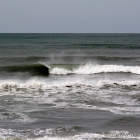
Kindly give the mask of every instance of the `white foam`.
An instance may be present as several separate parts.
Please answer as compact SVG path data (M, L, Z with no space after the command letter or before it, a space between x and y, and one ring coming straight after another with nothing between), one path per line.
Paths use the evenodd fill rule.
M72 71L62 68L55 67L57 68L53 68L50 72L52 74L61 75L65 75L73 73L72 72Z
M54 81L49 82L44 80L40 81L35 79L34 80L30 80L25 82L19 81L1 81L0 84L0 89L1 93L0 96L7 95L16 95L16 97L12 99L14 100L12 101L21 101L22 103L22 97L29 97L31 98L26 98L23 100L32 103L36 102L39 104L43 104L50 105L47 107L58 108L78 108L96 110L107 111L111 112L115 114L140 114L138 97L140 86L140 80L119 81L111 80L98 80L90 81L82 79L72 80L74 79L69 79ZM98 101L102 106L102 103L108 104L104 107L100 106L95 106ZM111 103L116 107L109 106L107 105ZM19 117L24 121L24 116L22 117L23 116Z
M70 78L66 78L64 79L55 79L51 81L37 79L33 79L26 81L10 80L6 80L0 81L0 90L2 90L2 89L6 91L6 90L8 91L9 90L14 92L15 89L23 88L26 89L40 89L44 90L50 88L56 87L60 88L63 87L63 88L68 85L69 86L79 85L80 86L91 86L91 88L95 88L96 87L100 88L104 86L108 86L113 88L118 87L123 88L127 87L140 88L140 80L121 80L123 81L117 80L108 80L110 79L104 80L91 80L89 79L87 80L83 78L74 78L68 79Z
M10 138L11 139L24 137L24 134L22 133L16 132L16 130L10 129L6 129L0 128L0 140L2 138L3 139Z
M74 69L74 73L79 74L92 74L101 73L116 72L128 72L136 74L140 74L140 67L138 66L131 66L115 65L97 65L87 64L84 66L82 66L75 70Z
M140 139L140 133L132 133L128 131L112 131L100 133L77 133L67 136L60 136L56 134L55 130L50 128L51 129L42 130L38 129L34 130L18 130L8 129L4 129L0 128L0 139L19 139L21 138L23 140L88 140L101 139L99 140L108 139L125 139L129 140L134 139ZM34 139L27 137L30 135L41 136L37 138L32 138Z
M30 88L28 89L37 88L43 88L46 84L46 83L42 81L43 82L39 82L35 80L30 80L26 82L18 81L14 81L10 80L12 81L8 80L10 81L4 80L6 81L0 81L0 88L3 89L10 89L25 88Z
M63 68L59 68L57 67L50 70L50 73L53 74L60 75L75 74L83 74L87 75L90 74L105 73L113 73L122 72L127 73L140 74L140 67L138 66L131 66L115 65L94 65L90 63L88 63L88 64L80 66L79 68L76 68L70 71L70 70Z
M107 133L100 133L102 134L96 133L80 133L76 135L72 136L59 137L59 136L53 137L45 136L45 137L34 139L37 140L95 140L99 139L97 140L112 139L126 139L128 140L137 139L139 140L140 138L140 134L138 133L131 133L127 131L111 131ZM29 140L31 140L30 138Z

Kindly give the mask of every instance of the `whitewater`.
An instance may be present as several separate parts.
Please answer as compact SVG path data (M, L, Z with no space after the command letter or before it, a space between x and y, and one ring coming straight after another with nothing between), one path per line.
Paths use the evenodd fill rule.
M75 68L72 70L70 70L63 68L56 67L50 70L50 73L53 74L61 75L74 74L91 74L106 73L115 73L120 72L127 73L140 74L140 67L138 66L131 66L115 65L96 65L88 63L85 65L83 65L77 68Z
M140 34L0 34L0 140L85 140L124 140L136 140L140 139L140 133L139 129L140 123L140 61Z

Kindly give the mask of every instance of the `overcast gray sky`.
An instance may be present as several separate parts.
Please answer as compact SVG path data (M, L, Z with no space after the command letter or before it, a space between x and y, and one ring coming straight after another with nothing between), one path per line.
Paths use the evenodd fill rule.
M140 0L0 0L0 33L140 33Z

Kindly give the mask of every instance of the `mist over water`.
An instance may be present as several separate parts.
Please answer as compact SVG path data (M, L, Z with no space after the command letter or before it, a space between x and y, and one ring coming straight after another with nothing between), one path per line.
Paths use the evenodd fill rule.
M109 139L139 139L140 137L139 127L140 123L140 98L139 94L140 86L140 34L0 34L0 139L44 139L57 140L61 139L68 140L78 140Z

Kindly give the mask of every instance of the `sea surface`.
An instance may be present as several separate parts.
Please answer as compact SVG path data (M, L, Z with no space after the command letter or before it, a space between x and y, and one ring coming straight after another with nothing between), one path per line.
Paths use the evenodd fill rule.
M140 139L140 34L0 34L0 140L124 140L136 140Z

